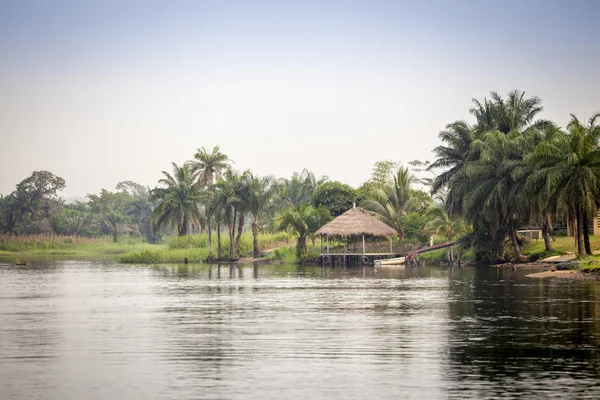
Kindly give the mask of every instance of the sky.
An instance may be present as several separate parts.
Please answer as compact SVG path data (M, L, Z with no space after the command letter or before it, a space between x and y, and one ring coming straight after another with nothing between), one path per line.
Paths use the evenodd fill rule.
M484 99L493 90L505 95L514 88L542 98L544 110L540 116L565 126L571 112L584 120L600 108L600 1L458 1L226 1L59 1L0 0L0 194L9 194L18 183L36 170L47 170L67 180L63 197L79 197L115 187L119 181L132 180L154 188L163 170L171 171L171 162L180 164L192 158L197 148L218 145L240 171L250 169L260 175L288 176L305 168L356 187L368 179L375 161L435 160L432 149L440 143L437 136L447 123L460 119L474 122L469 112L472 99Z

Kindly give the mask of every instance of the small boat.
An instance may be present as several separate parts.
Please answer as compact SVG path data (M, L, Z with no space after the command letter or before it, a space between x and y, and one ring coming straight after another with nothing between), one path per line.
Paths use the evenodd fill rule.
M397 257L397 258L378 260L376 260L375 263L377 265L400 265L405 263L405 257Z
M20 266L25 266L27 265L27 261L26 259L24 260L17 260L19 259L15 260L15 265Z

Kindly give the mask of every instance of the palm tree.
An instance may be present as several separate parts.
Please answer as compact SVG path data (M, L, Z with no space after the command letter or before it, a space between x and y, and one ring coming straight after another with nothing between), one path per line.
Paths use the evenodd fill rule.
M230 242L230 257L233 258L237 257L237 253L245 219L245 214L247 211L247 204L248 193L245 181L245 175L240 174L230 169L224 173L223 178L214 185L215 201L222 210L222 214L228 226ZM236 235L236 225L237 227L237 238Z
M215 146L210 152L204 147L198 148L194 156L194 160L187 162L191 167L192 172L197 172L198 179L196 183L197 187L204 188L209 191L213 190L212 188L216 181L220 180L224 170L227 169L232 161L224 154L220 152L219 146ZM212 213L206 212L208 234L209 252L209 258L213 256L212 235L211 223L212 217Z
M297 259L302 263L306 261L307 253L306 238L331 219L329 211L323 207L316 208L310 205L305 204L297 208L290 208L276 218L279 229L284 230L290 229L297 235L296 254Z
M258 178L249 171L246 175L246 184L248 191L248 207L252 220L253 248L255 258L260 257L260 250L258 244L258 237L260 226L260 217L264 212L273 195L273 180L269 178Z
M281 179L278 183L278 193L282 200L281 204L283 209L286 209L290 207L299 207L310 202L314 191L319 185L327 181L328 177L322 177L318 179L311 171L304 169L301 173L294 172L291 179Z
M474 128L463 121L456 121L447 125L445 130L441 131L438 136L445 144L438 146L433 150L437 158L428 168L428 170L443 168L449 168L434 178L431 190L433 194L437 193L445 187L449 185L457 174L463 169L471 153L471 143L475 137Z
M464 220L459 217L452 220L442 205L428 209L427 216L429 220L426 225L426 229L435 234L443 236L449 243L457 237L466 233L467 231L467 226Z
M150 199L157 202L157 206L152 213L151 219L154 224L155 233L161 228L168 225L175 226L180 236L188 234L188 225L195 221L199 221L201 217L198 205L202 198L201 194L195 184L196 175L187 163L180 167L176 163L172 163L173 175L162 170L164 177L158 181L165 187L159 187L152 190Z
M474 222L478 219L482 218L489 223L492 237L498 240L504 240L502 232L506 229L513 245L514 254L517 259L521 256L516 233L517 227L516 217L519 210L517 197L525 181L528 172L523 161L523 157L526 151L533 150L534 145L516 130L507 135L499 131L492 131L484 134L483 138L475 140L472 145L480 154L479 160L468 162L466 169L466 179L456 183L456 194L464 196L463 205L463 212L468 221Z
M588 124L584 125L573 115L567 127L568 133L558 131L550 135L537 146L530 161L540 168L533 174L531 179L537 181L545 181L546 194L557 213L572 216L576 225L576 241L578 257L584 257L590 253L588 222L590 217L594 215L597 209L596 199L600 196L600 150L598 144L600 137L600 127L596 123L600 117L600 113L596 113L588 120Z
M211 187L216 181L220 180L224 171L227 170L232 162L226 155L220 152L219 146L215 146L210 152L204 147L198 148L196 153L194 155L194 160L188 162L191 168L192 172L197 173L198 185L202 187Z
M375 191L373 199L366 199L362 201L361 206L372 213L383 222L394 229L399 233L401 240L404 238L403 219L407 214L411 207L411 183L414 182L414 178L407 167L400 167L395 175L393 184Z

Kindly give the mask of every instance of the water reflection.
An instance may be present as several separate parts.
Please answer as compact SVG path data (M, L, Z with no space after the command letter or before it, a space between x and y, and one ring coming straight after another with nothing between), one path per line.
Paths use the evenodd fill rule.
M2 264L0 271L0 399L39 398L57 399L104 398L362 398L494 398L503 395L545 397L556 394L568 397L595 398L599 393L600 310L595 306L600 297L599 282L554 282L524 278L524 271L488 268L334 268L288 265L185 265L125 266L106 261L85 262L47 261L19 269Z

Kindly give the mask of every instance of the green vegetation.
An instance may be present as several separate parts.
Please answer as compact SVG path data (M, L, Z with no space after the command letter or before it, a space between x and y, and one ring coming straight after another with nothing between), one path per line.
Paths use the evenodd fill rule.
M506 99L494 92L482 102L475 100L471 113L476 117L476 124L472 126L463 121L452 122L439 136L444 144L434 149L437 159L428 169L444 168L432 182L432 192L445 194L448 215L462 217L473 226L473 231L460 241L465 245L474 248L477 261L491 263L521 258L521 244L516 232L519 227L534 224L542 224L545 252L551 253L552 245L549 238L551 229L550 220L574 227L576 232L578 257L583 259L591 250L588 222L596 212L596 199L600 198L600 151L598 147L600 129L596 124L599 114L592 116L584 127L574 115L565 132L549 121L535 119L542 110L541 99L536 97L526 98L525 93L516 90L509 93Z
M209 258L209 238L208 234L192 234L194 235L176 236L171 237L165 241L165 245L148 247L131 251L119 257L119 261L125 263L150 263L183 262L186 257L189 262L202 262ZM272 257L274 252L279 248L287 248L295 242L293 236L286 232L279 232L274 234L264 234L259 237L258 244L263 251L265 256ZM254 239L250 233L242 233L239 243L239 254L246 257L253 256ZM229 238L223 238L223 246L229 247ZM211 238L215 241L214 237Z
M263 256L265 250L274 250L270 257L308 263L317 252L315 231L332 218L345 212L355 203L398 232L399 242L427 243L432 235L443 242L456 240L459 246L424 255L422 259L453 258L457 251L483 264L535 258L574 250L582 261L598 243L588 230L600 197L600 112L584 122L572 115L566 129L559 128L553 122L538 118L542 110L541 100L514 89L504 98L494 91L483 101L474 100L470 112L476 120L472 125L462 120L450 123L439 134L441 144L434 149L436 160L432 163L415 160L404 165L390 159L376 162L369 179L357 188L313 174L305 169L288 178L260 177L248 170L241 172L232 169L233 162L218 147L197 149L191 160L173 164L173 173L162 172L164 176L154 189L129 181L120 182L113 191L102 189L99 194L88 194L86 200L67 204L57 195L66 185L64 180L47 171L36 171L17 185L11 194L0 197L0 233L11 235L0 250L6 253L75 252L104 252L121 255L122 262L150 262L218 260ZM525 227L541 227L543 242L527 244L516 232ZM552 224L570 227L576 236L551 242ZM36 240L36 235L59 235L78 239ZM349 245L347 240L330 238L330 248ZM380 248L368 238L367 243L373 248ZM80 245L69 244L68 240L81 241ZM105 243L109 236L115 244ZM289 246L294 246L293 258Z
M149 249L158 246L142 242L141 238L125 238L118 243L114 243L111 236L105 236L92 238L81 236L65 236L53 234L41 234L17 236L2 234L0 236L0 255L4 256L41 255L50 254L57 255L61 254L82 255L96 255L107 254L116 255L123 254L127 252Z

